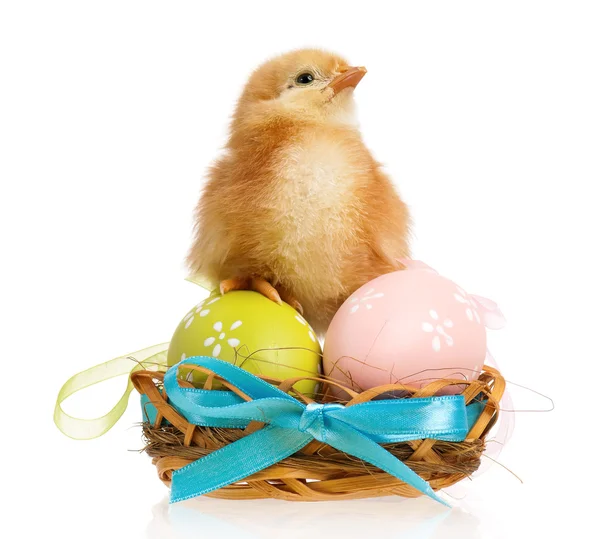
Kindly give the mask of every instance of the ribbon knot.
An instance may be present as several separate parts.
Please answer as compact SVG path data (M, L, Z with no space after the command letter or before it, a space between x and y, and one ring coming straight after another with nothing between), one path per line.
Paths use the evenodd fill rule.
M168 370L164 378L164 388L171 405L192 424L213 427L243 428L252 421L267 423L264 427L195 461L172 473L171 503L198 496L240 481L294 454L316 439L342 452L370 463L443 504L448 505L437 496L428 483L380 445L428 438L447 441L463 441L485 406L477 401L466 407L463 395L422 398L379 400L347 406L333 403L311 403L306 405L274 386L235 366L212 357L192 357L182 361ZM178 367L186 364L197 365L208 369L235 386L252 400L246 401L231 391L205 390L180 387L177 378Z
M323 404L317 403L309 403L301 414L298 426L298 430L301 432L307 432L316 439L322 442L326 442L325 415L330 411L344 409L344 405L333 403L327 403Z

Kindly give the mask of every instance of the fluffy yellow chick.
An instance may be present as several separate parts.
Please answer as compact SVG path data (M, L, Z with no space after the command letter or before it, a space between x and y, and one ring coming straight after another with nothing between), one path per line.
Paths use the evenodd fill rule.
M310 49L290 52L268 61L252 74L243 91L233 117L230 135L224 153L210 169L208 181L197 206L195 236L187 260L192 275L216 287L219 283L222 294L235 289L254 289L277 302L286 301L300 311L317 332L323 334L337 309L354 290L375 277L400 268L396 259L408 256L408 211L389 180L364 144L355 118L353 91L367 71L362 67L352 67L341 57L324 51Z

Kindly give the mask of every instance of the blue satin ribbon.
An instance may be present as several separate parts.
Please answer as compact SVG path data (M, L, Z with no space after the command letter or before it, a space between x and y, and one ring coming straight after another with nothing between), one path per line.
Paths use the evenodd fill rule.
M313 403L306 405L270 384L233 365L215 358L205 356L188 358L171 367L165 374L164 387L171 405L191 424L213 427L244 428L251 420L266 423L265 427L226 446L174 472L172 476L171 504L204 494L239 481L276 463L297 452L315 439L372 464L443 504L449 505L438 497L428 483L379 444L424 439L429 438L454 442L463 441L484 407L484 403L475 402L466 407L463 395L407 399L395 399L372 401L346 407L335 403ZM184 365L197 365L208 369L237 387L253 400L245 401L233 392L179 387L177 370Z

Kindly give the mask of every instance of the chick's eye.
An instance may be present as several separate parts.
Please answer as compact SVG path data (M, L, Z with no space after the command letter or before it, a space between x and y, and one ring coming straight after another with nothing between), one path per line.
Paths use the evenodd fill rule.
M314 79L313 75L310 73L301 73L296 79L296 83L302 85L306 85L311 83Z

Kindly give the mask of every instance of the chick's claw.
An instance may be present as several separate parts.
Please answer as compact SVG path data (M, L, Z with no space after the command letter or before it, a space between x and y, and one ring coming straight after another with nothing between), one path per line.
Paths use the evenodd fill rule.
M279 295L283 301L292 307L301 314L303 314L303 308L299 301L289 292L283 288L278 286L277 289Z
M253 277L250 284L252 290L260 293L264 296L278 304L282 304L282 300L278 292L270 283L265 280L261 278Z
M220 292L222 295L234 290L250 290L250 278L242 278L236 277L221 281L220 286Z

